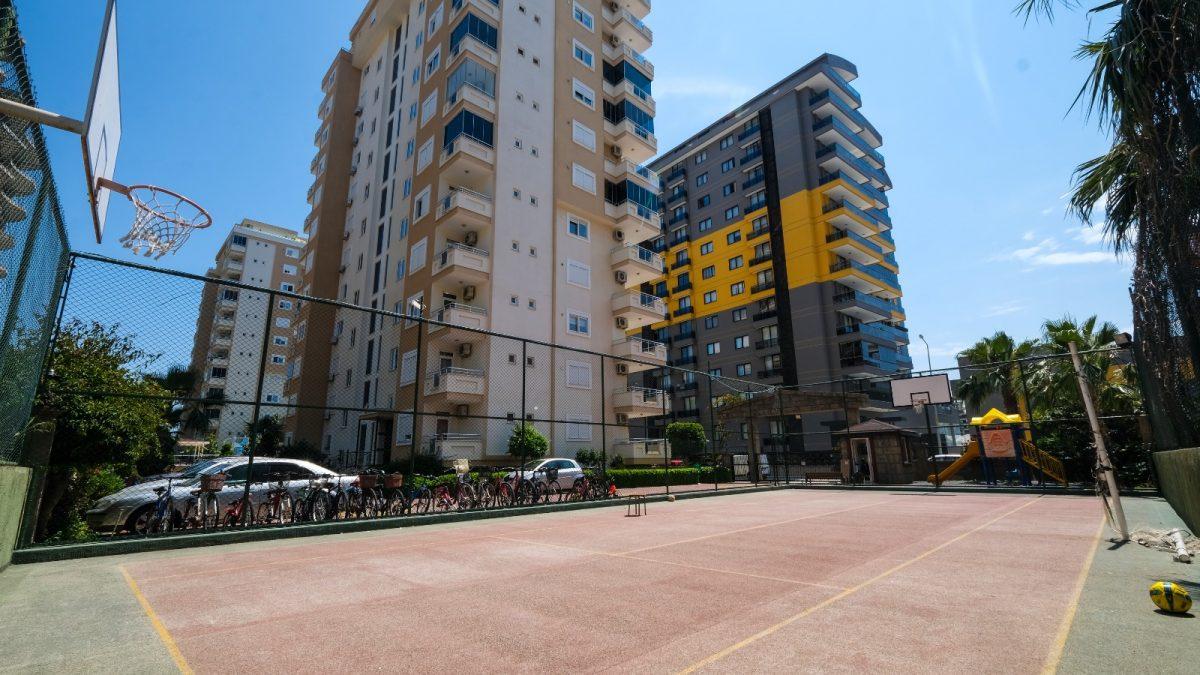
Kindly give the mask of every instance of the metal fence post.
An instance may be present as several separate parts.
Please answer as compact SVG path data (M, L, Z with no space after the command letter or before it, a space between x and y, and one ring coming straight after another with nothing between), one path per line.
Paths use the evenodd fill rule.
M748 387L746 392L748 407L748 415L749 419L748 426L749 432L747 441L749 445L748 450L749 473L756 487L759 481L759 461L756 443L756 433L753 404L753 393Z
M606 476L607 460L607 410L606 399L607 395L605 371L606 371L605 356L600 354L600 382L601 394L600 398L601 410L601 455L600 480Z
M670 476L669 472L670 466L670 446L667 431L671 423L666 420L667 414L668 396L666 388L659 391L662 399L662 405L664 420L665 424L663 434L664 477L664 481L667 495L670 495Z
M257 378L256 391L252 414L246 470L246 480L243 493L240 521L245 524L250 520L250 496L253 474L253 466L258 443L262 397L265 380L265 370L271 338L271 327L275 302L275 295L273 291L268 291L266 315Z
M528 365L527 348L528 344L527 340L522 340L521 375L521 416L518 430L524 435L527 418L527 371ZM514 493L519 490L520 482L525 478L524 471L526 460L525 444L522 441L520 463L518 470Z
M420 385L421 381L423 337L426 327L424 320L424 304L417 307L418 312L416 330L417 328L416 351L413 378L413 405L411 415L411 429L409 467L409 478L410 482L414 481L415 467L415 460L419 445L420 431L419 413L421 405L421 394ZM406 308L406 314L411 312L410 308Z
M790 484L790 442L789 435L787 431L787 423L784 414L782 391L782 387L778 387L776 391L778 406L780 433L781 438L784 449L783 454L784 458L785 480L785 484Z

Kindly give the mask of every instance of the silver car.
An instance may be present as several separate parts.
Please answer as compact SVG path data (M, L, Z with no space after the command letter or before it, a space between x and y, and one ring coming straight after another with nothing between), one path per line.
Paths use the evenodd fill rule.
M226 474L225 488L217 494L219 509L221 513L244 494L248 469L252 475L250 496L257 505L265 502L268 493L278 482L266 482L277 476L287 476L286 485L293 498L315 478L337 479L339 474L308 461L279 458L256 458L252 468L248 468L248 459L244 457L227 457L196 463L175 477L158 479L133 485L99 499L86 513L87 525L95 532L141 531L145 529L145 521L152 516L159 497L158 489L165 490L169 484L173 500L176 522L181 521L188 509L189 503L195 499L202 475ZM357 476L340 476L347 486Z
M581 466L576 460L561 458L548 458L527 462L521 470L522 477L532 480L545 480L545 472L549 469L558 469L557 480L561 490L568 490L572 488L576 480L583 477L584 472ZM512 471L506 476L511 479L513 475Z

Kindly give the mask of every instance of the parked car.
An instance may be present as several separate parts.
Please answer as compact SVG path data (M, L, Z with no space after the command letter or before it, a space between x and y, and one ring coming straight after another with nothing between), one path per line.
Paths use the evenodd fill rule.
M271 475L290 475L287 486L293 497L314 478L337 479L340 474L307 461L281 458L257 458L250 469L248 459L244 457L227 457L197 463L170 480L176 518L181 521L199 485L202 476L224 473L226 477L224 489L217 494L219 507L222 511L244 494L248 470L252 474L251 497L256 504L262 503L274 485L266 482ZM167 488L168 478L163 478L130 486L97 500L86 514L87 524L95 532L140 531L139 522L149 518L158 499L155 488ZM340 477L347 485L358 476L345 475Z
M561 458L546 458L527 462L522 468L521 473L522 477L532 480L545 479L540 475L550 469L558 469L558 484L564 489L572 488L576 479L582 478L584 474L583 469L576 460ZM515 472L511 472L506 476L511 479Z

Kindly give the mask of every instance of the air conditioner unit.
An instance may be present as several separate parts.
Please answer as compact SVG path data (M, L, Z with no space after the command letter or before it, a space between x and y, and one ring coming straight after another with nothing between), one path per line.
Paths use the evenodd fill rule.
M470 414L470 409L469 405L465 404L460 404L456 406L455 411L456 415L461 416L465 416Z
M473 347L471 343L464 343L459 346L458 352L460 356L464 358L468 358L472 355Z
M621 39L616 35L614 34L610 36L609 41L612 46L617 47L621 46Z
M627 364L623 363L618 363L616 366L616 373L619 375L629 375L629 368Z
M355 117L356 116L360 116L363 114L364 110L362 106L357 106L354 112Z
M610 148L610 154L614 157L619 159L623 157L623 152L622 148L616 145L612 145Z
M614 275L616 283L623 285L628 282L628 276L626 272L621 270L617 270L619 271L615 271Z
M629 419L627 414L621 413L617 413L615 417L618 424L627 424Z
M463 300L469 302L475 299L476 295L476 287L473 285L469 285L464 287L463 292Z
M613 236L614 240L620 242L624 241L625 237L625 233L620 229L614 229Z
M628 329L628 320L624 317L616 317L615 320L617 329L626 330Z
M478 242L478 233L474 231L469 231L464 236L464 245L473 247L476 246Z

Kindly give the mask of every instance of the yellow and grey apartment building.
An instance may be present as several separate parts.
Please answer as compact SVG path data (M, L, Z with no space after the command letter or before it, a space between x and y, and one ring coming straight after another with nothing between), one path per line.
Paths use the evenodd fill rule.
M858 76L855 65L826 53L653 161L651 166L661 178L664 231L645 245L665 257L665 275L645 288L667 302L669 318L644 329L643 337L665 345L670 365L771 385L794 385L901 373L912 370L887 193L892 186L881 152L882 136L859 110L863 99L850 83ZM710 397L724 393L681 371L657 370L641 374L646 386L671 391L671 415L648 421L647 436L661 436L661 426L671 419L701 418ZM789 421L789 432L827 431L827 419ZM789 443L803 450L804 434L794 434ZM884 398L886 383L875 395Z

